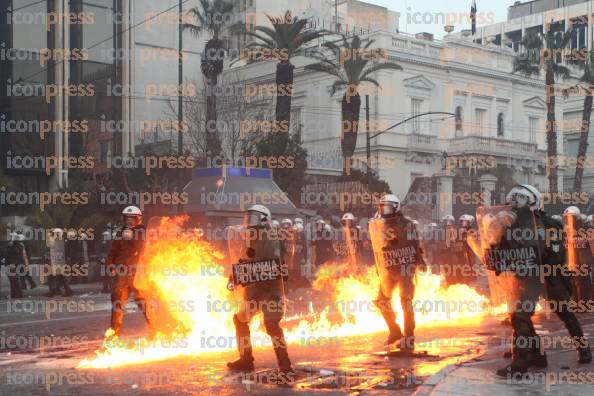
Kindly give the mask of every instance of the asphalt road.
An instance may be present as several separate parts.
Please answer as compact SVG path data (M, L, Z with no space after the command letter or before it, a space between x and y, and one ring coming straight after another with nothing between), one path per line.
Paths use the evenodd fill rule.
M272 370L276 365L272 348L261 347L255 350L256 374L249 376L230 375L225 362L236 359L236 352L228 350L113 369L76 369L78 363L85 358L92 357L109 325L109 297L96 291L86 294L78 294L75 299L61 298L50 304L45 297L31 297L20 303L0 301L0 394L13 396L28 395L212 395L251 394L284 395L296 393L351 394L355 393L411 395L428 379L443 368L480 357L486 350L502 348L510 332L509 326L500 324L502 317L490 317L476 326L421 327L417 329L417 350L429 352L427 357L388 357L382 344L386 333L344 338L338 343L319 346L292 344L289 348L292 361L299 374L296 382L290 387L270 384ZM147 330L141 315L137 312L126 315L124 333L130 336L143 334ZM539 332L552 333L563 329L562 324L553 316L548 319L541 314L537 320ZM594 324L594 315L582 316L582 322ZM65 309L72 301L76 301L76 309ZM32 302L43 309L27 309ZM94 308L91 312L86 309L91 300Z

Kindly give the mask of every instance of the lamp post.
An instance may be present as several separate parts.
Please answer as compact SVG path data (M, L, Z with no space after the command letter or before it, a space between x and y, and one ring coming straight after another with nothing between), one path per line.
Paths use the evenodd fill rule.
M446 115L456 117L455 113L443 112L434 112L432 111L418 114L408 118L395 124L390 127L371 136L368 130L366 135L367 139L366 145L367 151L367 171L368 189L369 187L370 178L371 148L371 140L391 130L412 120L428 115ZM366 101L367 109L369 106L368 100ZM369 119L366 124L369 125Z

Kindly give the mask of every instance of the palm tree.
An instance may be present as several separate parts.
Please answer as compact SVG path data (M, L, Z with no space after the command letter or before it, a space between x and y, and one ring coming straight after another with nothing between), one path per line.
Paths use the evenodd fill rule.
M581 193L584 169L584 163L588 146L588 140L590 128L590 121L592 113L593 103L593 93L591 88L594 83L594 52L590 51L588 56L583 63L584 72L580 79L580 81L587 84L586 92L584 100L583 112L579 143L578 155L578 159L575 172L574 185L574 191Z
M341 62L338 58L330 59L321 56L316 56L321 62L306 66L307 70L316 71L331 75L336 78L332 86L332 96L338 89L346 88L342 101L341 147L345 162L344 173L347 169L347 159L353 156L356 147L361 105L359 90L360 83L368 82L380 88L379 82L371 75L376 72L383 70L403 70L400 65L391 62L373 63L370 56L351 56ZM342 35L342 47L337 46L335 42L325 42L323 47L335 54L362 54L369 51L375 40L368 40L364 46L359 36L355 35L350 42L347 37Z
M276 69L276 113L275 117L277 128L282 132L289 132L291 117L292 90L294 79L294 66L290 60L295 56L304 54L303 47L308 43L328 33L307 28L307 20L292 16L291 12L287 11L283 17L274 17L266 15L273 27L258 26L251 32L246 32L250 36L256 38L257 42L250 43L247 47L264 49L273 54L277 54L278 63ZM287 141L286 136L282 140Z
M545 73L545 93L547 109L547 157L552 158L557 158L557 139L555 109L555 80L557 76L561 76L565 79L570 77L570 72L568 68L560 64L562 51L567 47L571 39L571 30L564 32L555 32L550 25L545 34L541 35L530 33L525 36L522 41L526 53L518 55L514 60L513 73L519 72L529 76L533 75L539 76L542 68ZM549 192L554 193L558 192L558 174L556 161L546 161L550 164L548 170Z
M233 2L226 0L199 0L199 6L192 8L187 12L197 20L198 24L184 23L182 29L191 31L196 37L205 31L210 34L210 38L206 43L201 62L201 70L208 86L207 93L207 107L205 120L206 138L206 151L217 156L221 150L221 141L216 130L217 112L217 101L213 89L218 83L218 78L222 74L224 65L223 60L226 49L222 40L222 36L225 32L236 33L240 29L241 25L229 22L228 19L218 17L232 14L235 6Z

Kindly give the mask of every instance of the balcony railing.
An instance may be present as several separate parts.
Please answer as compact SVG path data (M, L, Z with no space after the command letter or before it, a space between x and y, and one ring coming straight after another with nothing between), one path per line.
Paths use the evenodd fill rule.
M450 140L448 152L453 154L462 152L469 153L485 154L505 156L535 156L537 153L537 144L515 141L492 137L474 136L467 136Z

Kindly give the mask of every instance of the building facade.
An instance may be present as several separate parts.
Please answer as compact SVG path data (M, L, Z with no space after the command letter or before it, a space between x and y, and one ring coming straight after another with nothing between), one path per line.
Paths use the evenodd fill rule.
M561 52L562 63L571 70L571 77L566 80L559 79L558 85L568 87L577 85L583 73L579 66L580 60L584 60L584 54L593 49L594 31L594 2L589 0L536 0L532 1L518 2L508 8L508 20L499 23L478 27L475 36L469 30L452 34L445 37L471 41L485 47L496 47L516 54L522 52L522 39L529 34L540 34L549 30L563 32L571 29L571 39L567 48ZM581 94L557 97L558 116L557 132L561 137L565 148L563 154L569 158L576 158L578 151L584 98L582 90ZM582 190L590 192L594 192L594 169L590 166L585 166ZM575 167L568 167L564 173L564 183L560 186L567 191L573 189L574 181ZM593 139L590 135L587 159L594 158Z

